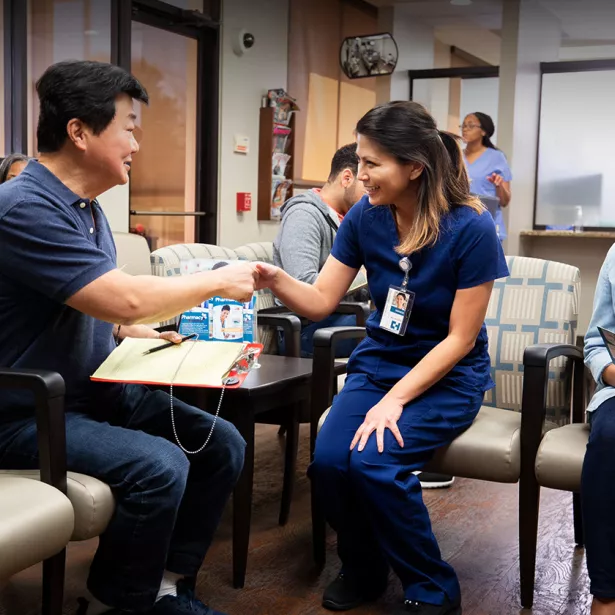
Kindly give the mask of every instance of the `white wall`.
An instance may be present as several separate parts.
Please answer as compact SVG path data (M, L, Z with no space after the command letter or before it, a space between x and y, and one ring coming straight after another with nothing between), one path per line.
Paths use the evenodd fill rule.
M565 46L561 47L559 55L559 61L565 61L589 60L600 59L611 59L615 58L615 45L585 45L583 46Z
M508 230L508 237L505 247L507 254L519 254L520 247L519 232L533 228L534 198L540 100L540 62L557 60L561 42L561 26L557 19L534 0L510 0L504 4L504 26L502 34L502 59L500 67L500 74L498 146L508 154L513 175L513 194L510 206L505 209L505 218Z
M221 63L221 79L218 238L218 245L233 247L249 242L272 241L277 232L278 222L258 222L256 209L258 170L259 110L262 96L270 88L287 88L288 34L289 0L223 0ZM253 48L240 58L233 53L233 40L241 27L254 34L256 42ZM236 192L252 192L252 212L236 214ZM250 153L246 155L233 153L233 138L236 133L250 137Z
M398 62L395 71L389 80L378 79L389 92L378 91L378 102L384 102L390 100L408 100L409 94L409 80L407 71L434 68L435 42L433 28L416 20L416 18L406 14L403 9L403 4L395 7L379 8L379 28L385 31L391 32L398 46Z

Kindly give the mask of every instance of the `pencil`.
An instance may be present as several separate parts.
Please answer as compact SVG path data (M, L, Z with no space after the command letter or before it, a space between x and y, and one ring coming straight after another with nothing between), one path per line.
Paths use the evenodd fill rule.
M143 356L154 353L167 348L178 345L178 343L174 342L168 342L166 343L155 347L143 352ZM180 344L188 340L196 338L198 334L194 333L189 335L182 338Z

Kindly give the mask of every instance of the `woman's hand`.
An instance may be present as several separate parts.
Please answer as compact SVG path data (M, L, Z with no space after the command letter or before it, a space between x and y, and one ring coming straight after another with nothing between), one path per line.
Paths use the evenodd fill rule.
M385 396L382 400L367 413L363 423L358 429L354 437L350 446L350 451L358 444L358 451L361 452L364 448L372 432L376 431L377 445L379 453L384 452L384 432L388 427L401 447L404 447L403 439L398 427L397 423L403 411L403 404Z
M496 188L501 186L505 180L504 179L501 175L496 172L493 173L487 177L488 181L495 185Z
M280 268L270 264L262 262L258 262L254 265L258 275L258 280L255 287L257 291L264 288L271 288L277 280L281 271Z

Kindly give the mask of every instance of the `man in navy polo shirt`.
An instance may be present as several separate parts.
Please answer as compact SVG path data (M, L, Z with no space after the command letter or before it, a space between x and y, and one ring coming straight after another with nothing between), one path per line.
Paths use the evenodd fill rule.
M137 385L92 383L89 377L116 346L114 336L149 337L159 335L141 323L166 320L217 294L244 302L252 296L258 276L250 264L178 278L127 275L116 268L116 254L110 227L95 197L112 187L127 182L131 162L139 147L132 133L135 127L134 99L147 104L148 94L136 79L120 68L109 64L71 61L52 65L36 84L41 106L38 130L39 161L31 161L21 175L0 187L0 366L59 371L66 383L67 469L96 477L110 485L116 498L116 511L99 544L88 579L89 600L81 600L80 615L116 615L135 612L156 615L221 615L194 598L192 587L227 500L242 468L245 443L232 425L218 418L209 444L199 454L188 456L173 442L169 395ZM0 395L0 468L37 468L38 452L32 399L22 392ZM189 450L199 448L212 428L213 416L175 399L175 422L180 440Z

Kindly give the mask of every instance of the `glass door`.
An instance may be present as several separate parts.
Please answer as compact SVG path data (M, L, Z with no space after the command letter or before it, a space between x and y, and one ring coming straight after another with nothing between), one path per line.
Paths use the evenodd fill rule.
M149 92L149 105L137 104L137 137L141 147L132 164L130 184L130 229L146 236L152 250L178 243L216 243L218 87L218 25L202 13L204 1L186 0L172 4L151 0L133 0L130 40L130 70Z
M147 89L150 99L149 105L140 105L137 114L141 149L132 164L130 193L131 227L144 231L154 249L171 244L195 242L196 182L197 66L197 40L134 21L132 27L131 71Z

